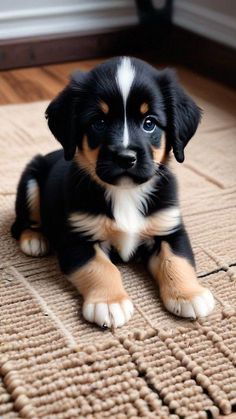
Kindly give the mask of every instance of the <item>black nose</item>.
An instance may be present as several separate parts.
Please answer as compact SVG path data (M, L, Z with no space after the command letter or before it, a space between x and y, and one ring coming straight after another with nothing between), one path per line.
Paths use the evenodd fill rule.
M114 159L119 166L124 169L128 169L134 167L137 161L137 155L135 151L126 149L126 150L119 151L119 152L115 154L115 158Z

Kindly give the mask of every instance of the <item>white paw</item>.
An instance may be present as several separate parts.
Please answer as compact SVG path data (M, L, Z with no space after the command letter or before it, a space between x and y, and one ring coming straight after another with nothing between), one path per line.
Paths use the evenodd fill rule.
M195 319L199 317L205 317L209 315L213 311L215 304L213 295L209 289L204 288L202 292L198 295L189 300L183 299L169 299L164 302L166 308L171 312L178 316L183 317L191 318Z
M134 310L132 302L128 298L120 302L114 303L84 303L83 308L83 315L86 320L90 322L95 323L102 327L115 327L115 328L123 326L127 322L129 321L133 314Z
M27 237L23 237L20 241L20 247L23 253L27 254L25 255L36 257L43 256L48 253L49 249L49 247L47 239L42 235L38 233L36 236L36 234L28 235Z

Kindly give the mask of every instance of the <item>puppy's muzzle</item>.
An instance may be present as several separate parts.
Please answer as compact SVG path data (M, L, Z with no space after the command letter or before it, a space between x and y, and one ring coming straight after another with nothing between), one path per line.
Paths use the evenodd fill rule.
M120 168L125 169L130 169L134 167L136 165L137 161L137 154L135 151L126 149L124 150L120 150L120 151L113 154L113 160L118 164Z

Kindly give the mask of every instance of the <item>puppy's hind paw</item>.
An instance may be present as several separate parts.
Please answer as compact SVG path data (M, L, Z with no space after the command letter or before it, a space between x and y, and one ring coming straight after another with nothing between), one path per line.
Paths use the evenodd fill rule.
M109 328L113 327L115 328L123 326L127 322L129 321L133 314L134 309L131 300L127 299L123 299L125 300L109 303L102 302L94 303L84 303L83 308L83 315L86 320L90 322L98 324L100 327Z
M41 232L36 231L28 229L23 231L20 237L20 248L22 252L29 256L36 257L38 257L46 255L49 251L49 245L48 241Z
M164 304L167 309L174 314L181 317L190 318L194 319L208 316L213 310L215 305L214 298L210 290L206 288L202 288L202 291L198 295L194 296L190 299L177 298L177 299L170 298L165 300Z

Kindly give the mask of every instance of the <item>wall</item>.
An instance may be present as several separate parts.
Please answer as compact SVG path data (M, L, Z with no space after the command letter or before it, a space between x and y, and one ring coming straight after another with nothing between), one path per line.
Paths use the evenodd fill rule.
M137 24L138 20L136 11L135 0L39 0L9 0L1 2L0 23L0 39L6 39L59 33L82 32L93 32L107 28L128 26ZM221 42L236 48L236 0L175 0L173 22L178 25L210 38ZM156 6L160 5L165 0L152 0Z
M39 0L7 0L5 3L1 2L0 21L0 39L8 39L49 34L94 31L107 28L127 26L137 24L138 22L134 0Z
M185 28L209 38L230 46L236 48L236 0L175 0L175 6L174 17L173 19L174 23Z

